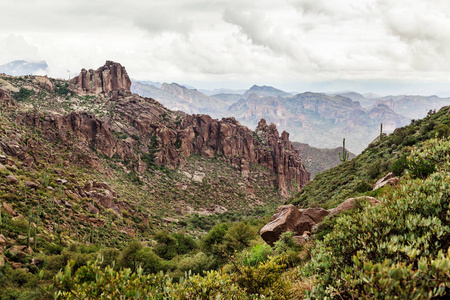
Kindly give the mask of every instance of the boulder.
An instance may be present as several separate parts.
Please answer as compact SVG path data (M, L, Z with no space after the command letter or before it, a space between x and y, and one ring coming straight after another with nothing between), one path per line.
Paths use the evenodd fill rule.
M330 212L322 208L310 208L306 209L300 210L301 214L300 218L297 220L296 225L295 232L300 235L301 235L305 232L310 232L315 225L323 221L324 218L330 214Z
M381 203L382 202L373 197L367 196L363 196L359 197L346 199L343 203L339 204L336 208L329 210L331 216L335 216L343 212L343 211L347 211L355 208L356 203L359 201L368 201L371 205L375 206Z
M290 204L281 206L276 210L270 222L261 229L260 234L264 241L266 241L269 245L273 246L274 242L277 241L282 233L287 231L291 231L295 232L297 225L298 220L302 214L295 206Z
M1 208L2 209L8 213L9 215L14 216L18 214L13 210L13 209L11 204L4 202L3 201Z
M392 172L390 172L385 176L378 180L375 184L373 188L373 192L374 191L378 189L387 185L395 185L399 182L399 178L395 177L394 176Z
M8 175L6 178L7 182L11 184L18 184L19 181L18 180L15 176L11 175Z
M39 188L40 185L37 183L30 181L26 181L25 180L24 185L29 188L35 189L35 190Z

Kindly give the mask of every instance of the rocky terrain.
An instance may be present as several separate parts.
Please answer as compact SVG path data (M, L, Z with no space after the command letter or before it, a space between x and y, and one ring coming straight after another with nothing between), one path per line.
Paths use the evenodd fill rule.
M338 147L333 149L319 148L312 147L307 144L295 142L292 143L293 147L298 150L302 158L303 163L310 174L312 180L318 174L324 171L332 168L342 163L339 155L343 156L342 155L343 151L343 147ZM356 156L352 153L347 151L348 153L348 160L350 160Z

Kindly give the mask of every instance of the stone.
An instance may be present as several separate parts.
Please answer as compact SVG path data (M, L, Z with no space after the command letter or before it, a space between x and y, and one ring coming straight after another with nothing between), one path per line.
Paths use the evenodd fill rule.
M7 167L0 163L0 173L6 172L7 171Z
M64 179L58 178L54 181L59 184L63 184L63 185L67 183L68 181Z
M387 185L395 185L400 181L399 178L395 177L394 176L392 172L390 172L385 176L378 180L375 184L373 188L373 192L374 191L378 189Z
M15 176L11 175L6 176L6 179L8 183L13 184L18 184L19 181L18 180Z
M165 217L164 219L163 217L163 222L168 223L178 223L179 221L178 219L169 217Z
M13 269L17 269L22 268L22 263L18 262L11 262L11 266Z
M281 206L277 209L272 217L271 221L267 224L260 230L260 234L264 241L270 245L273 246L276 241L278 240L282 233L287 231L291 231L295 232L297 225L298 220L302 214L294 205L289 204Z
M16 104L16 103L11 97L8 91L1 88L0 89L0 103L1 103L7 107L15 106Z
M311 232L312 228L317 224L323 221L324 218L330 214L327 210L320 208L307 208L309 209L300 210L301 214L300 218L296 221L296 223L295 232L301 235L305 232Z
M302 246L302 245L306 244L307 241L304 236L298 235L294 235L296 236L293 236L294 241L298 244L296 245Z
M35 190L39 188L40 185L37 183L30 181L26 181L25 180L24 185L29 188L35 189Z
M373 197L367 196L363 196L359 197L346 199L343 203L340 204L335 208L329 210L331 216L335 216L343 212L343 211L347 211L355 208L355 204L359 201L368 201L371 205L375 206L381 203L382 202Z
M3 201L1 208L5 211L10 215L12 216L16 216L17 214L13 209L11 204L4 202Z

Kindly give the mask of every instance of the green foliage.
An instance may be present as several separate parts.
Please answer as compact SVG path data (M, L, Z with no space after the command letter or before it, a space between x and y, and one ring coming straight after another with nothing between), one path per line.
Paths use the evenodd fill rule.
M136 271L139 264L139 260L138 259L139 255L139 251L143 248L142 244L136 241L131 241L128 245L122 252L119 258L119 266L133 270L131 271Z
M390 287L389 291L394 295L400 290L407 291L409 286L417 286L420 294L420 287L430 286L427 276L421 277L421 269L417 267L421 265L432 269L432 261L442 259L440 252L445 251L450 247L450 217L448 213L450 206L450 140L434 140L424 143L423 148L412 151L409 159L414 161L426 158L442 162L436 172L423 179L409 179L399 186L383 200L383 204L375 207L369 207L350 215L343 215L336 218L333 228L317 245L311 261L302 271L303 276L313 276L320 278L312 293L313 297L321 298L339 293L351 295L358 289L367 288L368 297L379 285L387 285L388 279L383 279L383 273L388 273L396 285ZM355 276L355 266L360 268L360 273L361 277ZM374 283L372 288L360 286L370 282ZM416 276L411 282L406 279ZM440 282L432 286L438 288ZM363 267L359 262L365 262Z
M64 83L58 82L55 86L55 90L56 94L62 97L66 97L65 98L71 93L71 91L67 82L62 82Z
M154 236L154 238L157 242L157 246L155 248L155 252L158 256L167 260L169 260L173 258L177 255L177 239L172 236L166 231L161 231Z
M30 99L35 93L33 90L28 89L21 87L20 90L12 95L13 98L18 101L25 101Z
M269 245L264 243L265 244L258 244L253 247L249 250L242 253L242 257L241 259L244 266L255 266L268 260L269 256L273 254L273 249Z

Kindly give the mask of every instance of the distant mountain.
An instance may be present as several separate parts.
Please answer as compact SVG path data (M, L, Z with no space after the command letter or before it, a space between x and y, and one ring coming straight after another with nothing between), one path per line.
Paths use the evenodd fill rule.
M373 98L365 97L364 95L354 92L344 92L340 93L337 93L329 94L333 96L340 95L340 96L349 98L353 101L355 102L359 102L360 104L363 108L367 108L372 106L375 104L375 100L371 99Z
M242 94L225 93L221 93L219 94L215 94L210 97L212 97L226 102L229 103L230 106L240 100L243 96Z
M22 60L16 60L0 66L0 73L4 73L8 75L16 76L31 75L40 75L45 74L48 67L47 63L45 61L35 62L30 62Z
M407 117L413 119L417 119L425 117L430 110L438 110L442 107L450 104L450 98L441 98L435 95L431 96L405 95L401 95L397 96L389 96L378 98L376 101L376 103L385 105L394 111Z
M142 96L152 98L158 101L171 110L179 110L191 114L208 114L216 118L224 116L222 111L226 111L229 105L225 101L207 96L195 89L190 89L176 83L169 84L164 82L159 89L155 85L144 84L140 82L134 82L131 87L132 92Z
M319 173L332 168L342 163L339 158L339 154L343 155L342 154L343 148L341 147L336 148L332 149L324 149L312 147L307 144L303 143L293 142L292 144L295 149L299 150L300 155L305 166L310 175L311 181ZM354 154L349 152L349 161L356 156Z
M212 96L218 94L239 94L241 95L245 93L247 91L245 90L238 90L222 88L220 88L218 89L209 90L203 89L199 89L199 91L208 96Z
M274 123L277 127L289 132L292 140L309 144L314 147L325 148L334 148L341 146L342 138L346 138L348 148L353 152L361 152L379 133L380 122L385 132L392 132L395 128L410 123L408 119L394 112L385 105L379 105L369 110L362 108L360 104L346 97L307 92L290 97L259 97L252 93L248 98L240 100L229 108L229 115L235 116L241 123L254 128L260 118L265 118L268 123Z
M247 98L250 94L255 94L259 96L271 96L276 97L280 96L285 97L292 96L292 94L283 91L270 86L261 86L253 85L251 88L244 93L243 98Z
M147 81L143 81L131 79L132 83L135 84L135 83L138 84L149 85L159 88L161 88L162 84L161 82Z

